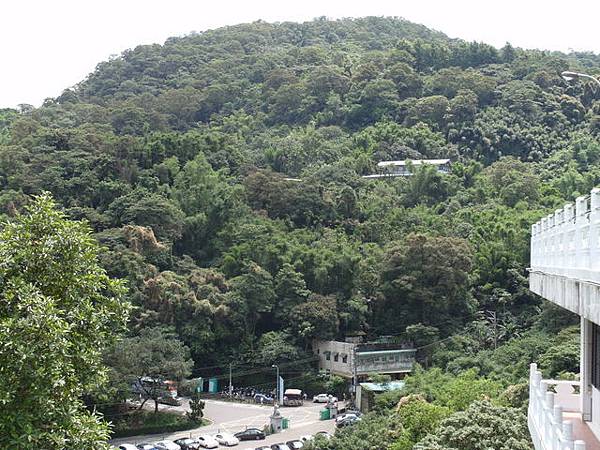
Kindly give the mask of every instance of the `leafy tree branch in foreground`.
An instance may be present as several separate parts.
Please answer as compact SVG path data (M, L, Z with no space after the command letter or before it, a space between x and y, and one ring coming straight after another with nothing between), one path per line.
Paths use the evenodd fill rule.
M100 420L99 416L85 409L80 399L83 394L93 390L106 381L106 371L100 354L124 328L128 315L129 305L122 300L125 290L121 282L109 278L97 262L99 247L86 223L68 220L48 194L34 198L23 213L4 225L0 234L0 377L3 381L0 390L0 448L91 449L104 448L102 442L108 438L108 425Z

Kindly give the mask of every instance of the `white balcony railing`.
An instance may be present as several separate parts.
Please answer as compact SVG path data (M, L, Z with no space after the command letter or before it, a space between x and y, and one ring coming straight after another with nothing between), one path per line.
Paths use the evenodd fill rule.
M579 389L580 383L576 381L550 380L542 380L542 375L534 362L530 368L530 392L528 412L528 424L531 436L536 450L586 450L586 443L581 440L575 440L573 434L573 423L569 420L564 420L563 413L580 411L580 398Z
M532 225L531 234L531 271L537 271L600 284L600 189L596 188L591 191L589 196L581 196L576 199L575 206L568 204Z

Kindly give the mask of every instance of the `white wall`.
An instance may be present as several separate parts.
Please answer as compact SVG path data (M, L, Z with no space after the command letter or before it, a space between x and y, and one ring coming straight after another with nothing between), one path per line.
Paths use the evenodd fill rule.
M560 306L600 326L600 285L575 279L560 275L553 274L537 270L532 268L529 279L529 287L531 291Z
M338 341L327 341L315 340L313 343L313 352L319 357L319 369L328 370L335 374L347 377L353 377L352 361L354 348L355 344ZM330 360L327 360L326 356L326 352L331 352ZM347 362L343 363L343 354L347 355ZM339 355L338 362L335 361L335 354Z
M592 421L587 423L590 428L596 437L600 440L600 391L593 387L592 388Z

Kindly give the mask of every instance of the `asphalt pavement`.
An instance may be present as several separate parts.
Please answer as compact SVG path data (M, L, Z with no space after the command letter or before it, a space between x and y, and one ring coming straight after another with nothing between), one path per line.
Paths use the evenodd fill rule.
M117 446L124 443L138 444L143 442L148 443L156 442L165 439L173 440L185 437L194 437L204 434L212 434L222 431L233 433L243 430L248 427L262 428L270 422L269 416L273 413L273 406L248 404L210 400L205 400L204 416L213 423L190 430L171 433L146 435L115 439L109 442L113 445ZM319 412L325 405L306 402L302 407L281 407L280 411L283 416L289 419L290 427L280 433L269 436L264 440L241 442L236 448L242 449L251 448L297 439L305 435L313 434L319 431L326 431L333 433L335 428L333 420L319 421ZM159 409L163 411L172 410L189 411L187 400L184 400L182 406L176 407L160 405Z

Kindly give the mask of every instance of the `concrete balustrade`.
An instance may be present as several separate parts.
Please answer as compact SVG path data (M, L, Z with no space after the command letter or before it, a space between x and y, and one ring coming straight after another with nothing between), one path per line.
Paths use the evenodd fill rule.
M600 306L591 300L600 296L600 189L596 188L591 191L589 196L578 197L574 204L568 204L543 218L531 226L531 246L530 289L549 300L595 323L600 323Z
M568 204L543 218L531 227L531 269L584 280L600 283L600 261L598 257L600 253L599 243L600 229L600 189L596 188L591 191L589 197L578 197L574 205Z
M600 421L598 411L600 407L600 395L597 387L592 382L592 358L593 352L592 325L600 325L600 189L594 188L588 196L580 196L574 202L556 210L531 226L531 257L529 285L531 291L581 317L581 366L580 378L584 383L556 380L543 380L535 364L531 366L530 381L530 401L528 415L528 423L536 450L584 450L600 450ZM588 444L573 439L573 431Z
M530 371L528 419L528 424L532 439L536 450L586 450L586 442L579 440L574 440L573 431L573 423L563 417L564 413L570 411L578 411L579 399L580 394L576 391L579 385L578 381L548 380L543 380L541 373L534 362L530 367ZM549 389L554 388L556 392Z

